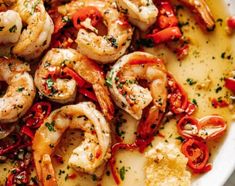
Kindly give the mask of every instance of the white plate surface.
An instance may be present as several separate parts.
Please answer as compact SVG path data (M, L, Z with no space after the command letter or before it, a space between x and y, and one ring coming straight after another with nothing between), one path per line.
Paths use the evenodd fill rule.
M223 144L215 158L214 161L212 170L198 179L193 183L193 186L223 186L235 169L235 123L232 123L227 136ZM231 5L228 8L231 14L231 15L235 15L235 0L225 0L226 3ZM235 48L235 44L234 42L234 46ZM215 4L216 2L216 0L215 0Z

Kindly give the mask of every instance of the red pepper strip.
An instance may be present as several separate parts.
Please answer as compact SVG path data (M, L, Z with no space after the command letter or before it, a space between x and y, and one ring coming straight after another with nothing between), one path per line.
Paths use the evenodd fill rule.
M212 140L216 138L221 137L225 132L227 128L227 125L225 121L221 116L215 115L212 115L204 117L199 120L199 136L206 140Z
M92 19L91 20L91 22L92 26L96 26L98 23L102 21L102 15L98 9L96 7L92 6L89 6L85 7L78 9L78 11L74 14L72 18L74 27L77 29L79 29L83 27L80 24L80 22L84 21L88 18Z
M145 58L138 56L137 59L130 59L132 60L128 63L131 65L136 65L147 64L151 64L149 65L154 64L164 64L163 60L159 58L155 59L150 59L146 57L147 58Z
M109 161L109 165L110 165L111 172L116 183L116 184L120 184L121 182L119 177L117 173L117 171L115 167L115 163L116 163L115 159L115 155L118 150L122 149L129 150L133 150L137 148L136 144L134 144L136 143L132 144L117 143L113 145L111 149L111 157Z
M38 102L31 107L30 111L26 114L28 116L24 118L27 126L31 128L36 128L40 127L43 122L44 119L48 117L51 112L51 104L48 102Z
M214 97L211 101L212 106L215 108L221 107L220 108L226 107L230 104L226 101L224 100L219 100L215 98Z
M196 137L198 134L200 128L198 120L196 118L189 116L184 116L186 117L182 117L177 124L177 128L178 132L181 136L185 138L189 138ZM185 127L187 124L188 128L185 128Z
M188 158L188 163L187 165L191 168L193 172L197 173L201 173L208 169L207 165L209 157L209 151L207 146L204 142L194 139L189 139L183 143L181 149L182 153Z
M170 27L168 28L167 28L158 32L151 34L146 35L146 39L147 38L153 39L154 43L157 44L166 42L171 41L177 39L179 39L182 35L180 29L177 27Z
M227 21L227 26L231 29L235 29L235 16L232 16L228 18Z
M234 92L235 92L235 79L233 78L227 78L223 79L225 80L225 87L230 90Z
M74 79L79 87L81 88L82 87L85 85L86 81L74 71L71 69L67 67L65 67L64 69L63 67L63 72L67 75Z
M157 6L159 10L159 14L156 24L157 22L157 26L158 26L162 29L164 29L168 27L170 27L177 26L178 24L178 20L174 13L173 8L170 3L169 1L165 0L161 0L161 1L157 3Z
M50 10L48 11L51 18L52 18L54 25L54 33L57 33L67 24L66 21L63 21L63 16L57 11L59 10L54 9L52 10Z
M85 96L96 102L98 102L97 98L94 92L88 90L83 88L81 88L80 90L79 88L79 93L83 94Z
M12 173L10 173L7 178L6 182L6 186L14 186L14 179L15 175Z
M137 138L135 142L135 143L139 149L139 152L143 153L147 146L153 141L154 137L155 136L150 136L149 138L145 139Z
M138 126L137 133L142 139L146 139L152 136L156 133L158 128L159 128L161 121L162 117L163 119L164 114L160 114L158 109L155 107L151 107L144 115L148 116L145 118L144 116L141 120Z
M14 136L16 136L15 144L12 144L4 149L0 149L0 155L3 155L10 152L11 151L17 148L20 144L22 139L21 138L19 135L20 134L14 134Z
M168 98L170 110L175 114L178 114L185 113L189 115L190 115L195 111L196 107L196 106L189 102L187 94L181 86L174 78L169 72L168 74Z
M21 130L22 133L26 135L32 139L34 138L34 134L30 128L26 126L23 126Z

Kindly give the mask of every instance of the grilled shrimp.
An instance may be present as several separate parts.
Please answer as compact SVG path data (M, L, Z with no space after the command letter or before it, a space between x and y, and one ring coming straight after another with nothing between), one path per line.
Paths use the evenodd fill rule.
M142 116L143 109L148 106L151 106L155 113L160 111L164 112L165 111L167 95L167 91L166 87L167 83L167 76L164 64L161 60L150 54L143 52L135 52L130 54L126 55L119 59L108 74L107 76L107 80L109 83L109 88L112 96L117 105L121 108L127 112L136 119L140 120ZM140 86L142 81L142 83L145 87Z
M96 96L104 114L110 120L113 116L114 111L113 104L109 95L108 89L105 85L105 79L102 72L96 64L92 61L86 57L82 55L75 50L71 49L52 49L47 53L43 59L41 64L37 70L35 74L35 82L36 86L43 95L56 102L63 103L70 102L74 100L76 95L76 90L77 88L75 79L70 79L63 77L58 77L53 80L53 74L50 78L50 74L56 73L59 74L63 69L65 67L72 69L80 76L85 80L91 84L94 90ZM50 91L47 91L49 87Z
M90 0L83 0L79 1L74 1L59 8L59 12L64 15L68 15L71 17L80 9L84 7L95 7L100 13L103 19L103 23L107 26L107 35L102 36L97 34L91 27L93 25L85 26L90 24L86 24L91 18L87 18L83 23L83 27L79 29L77 36L76 42L78 46L78 50L83 54L101 63L109 63L115 61L125 53L130 44L133 32L132 28L129 24L125 19L124 15L118 12L117 8L112 1Z
M91 174L110 157L110 149L111 139L109 126L105 119L99 111L95 109L95 105L90 102L84 102L75 105L71 105L65 106L52 112L48 118L44 122L41 127L37 130L34 138L32 147L34 151L34 160L38 177L40 182L42 182L44 186L50 186L57 185L53 167L51 161L50 155L53 153L61 138L64 132L68 129L81 129L84 133L84 140L81 145L74 149L72 154L68 162L69 166L70 166L76 170ZM50 179L48 179L48 175L50 175Z
M0 122L4 123L9 122L14 122L20 117L26 113L26 112L31 106L33 102L35 95L36 91L34 85L33 80L31 76L27 71L30 71L29 66L28 66L24 63L15 59L10 59L0 58L0 81L4 81L8 84L8 88L4 96L0 98Z
M210 9L205 1L206 0L178 0L191 9L196 15L202 25L209 31L210 31L214 30L215 26L215 21L213 17Z
M130 0L117 0L118 8L119 6L120 11L126 13L128 16L129 21L134 25L141 29L142 31L146 31L151 25L155 23L157 18L158 12L158 10L152 1L153 0L134 0L136 1Z
M14 47L12 51L15 55L23 57L27 59L31 59L39 57L45 49L49 46L54 27L53 23L50 17L46 11L42 0L17 0L16 4L15 4L13 9L18 12L23 22L23 23L27 25L26 29L24 29L17 43Z
M12 10L9 10L5 12L0 12L0 44L15 43L18 41L21 33L22 27L22 22L21 18L18 13Z

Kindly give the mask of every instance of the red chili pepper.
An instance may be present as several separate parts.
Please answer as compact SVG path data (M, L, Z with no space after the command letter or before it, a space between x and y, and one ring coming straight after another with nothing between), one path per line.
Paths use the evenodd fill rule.
M207 146L204 142L194 139L189 139L183 143L181 149L182 153L188 158L188 162L187 165L191 168L193 172L198 173L202 173L209 170L207 166L208 161L209 157L209 151Z
M150 136L149 138L145 139L137 138L135 142L135 143L137 146L139 150L139 152L143 153L144 151L151 142L153 141L154 137L155 136Z
M121 182L119 177L117 173L117 171L115 165L115 155L118 150L122 149L129 150L133 150L137 148L136 144L134 144L136 143L132 144L117 143L113 145L111 151L111 157L109 161L109 165L110 165L111 172L116 183L116 184L120 184Z
M211 101L212 106L215 108L221 107L219 108L227 107L229 104L227 101L220 99L213 98Z
M228 18L227 21L227 26L231 29L235 29L235 16L232 16Z
M143 117L140 122L138 126L137 133L140 138L145 139L146 139L152 136L156 133L158 128L159 128L161 121L163 118L164 114L159 113L159 110L156 108L151 108L143 115L148 117Z
M169 107L172 113L173 112L175 114L179 114L184 113L190 115L196 110L196 106L189 102L187 94L181 86L174 78L169 72L168 74L168 97Z
M186 116L180 119L178 123L177 124L177 128L178 132L182 137L187 138L194 138L206 140L206 141L215 139L216 138L221 137L225 132L227 128L227 125L225 121L221 116L213 115L208 115L210 116L206 116L200 119L199 120L191 116Z
M54 25L54 33L58 33L67 23L66 21L63 21L63 16L59 13L57 9L52 9L54 10L50 10L48 11L51 18L52 18Z
M6 182L6 186L14 186L14 176L16 176L12 173L10 173L7 178Z
M36 128L40 127L44 120L44 119L48 117L51 112L51 104L48 102L39 102L34 104L26 115L26 117L24 119L26 123L26 127L27 126L31 128Z
M215 115L211 115L204 117L199 120L199 126L200 126L199 130L199 134L203 139L208 140L212 140L216 138L221 137L225 132L227 128L227 125L225 121L221 116Z
M64 69L63 67L63 72L67 75L74 79L79 87L81 88L82 87L85 85L86 81L74 71L71 69L67 67L65 67Z
M77 174L73 173L69 175L68 174L68 179L75 179L77 176Z
M233 78L226 78L224 79L225 81L225 87L234 92L235 92L235 79Z
M15 150L20 144L22 140L19 134L14 134L12 135L16 137L15 142L15 143L10 145L5 148L4 149L0 148L0 155L3 155L12 151L13 150Z
M92 6L88 6L86 7L80 8L73 16L72 18L74 27L77 29L78 29L82 28L82 24L81 26L80 22L84 21L88 18L92 19L91 20L91 22L92 26L96 26L98 23L102 21L102 15L98 9L96 7Z
M146 58L142 56L137 56L137 58L133 59L129 62L130 65L134 65L147 64L151 64L149 65L154 64L164 64L163 60L159 58L155 59L150 59L146 57Z
M146 39L147 38L153 39L154 43L157 44L166 42L171 41L177 39L179 39L182 35L180 29L177 27L171 27L167 28L163 30L159 31L155 33L146 35Z
M88 90L83 88L81 88L80 90L79 88L79 93L83 94L85 96L96 102L98 102L97 98L94 92Z
M26 135L32 139L34 138L34 134L30 128L26 126L24 126L21 128L21 132Z
M195 118L190 116L186 116L184 117L183 117L178 121L177 126L178 133L183 137L187 138L191 138L197 136L200 128L198 120ZM185 128L186 127L188 128Z
M162 0L157 3L157 6L159 10L159 15L157 19L157 26L158 26L162 29L164 29L168 27L173 27L178 25L178 20L174 13L173 8L169 1L165 0Z

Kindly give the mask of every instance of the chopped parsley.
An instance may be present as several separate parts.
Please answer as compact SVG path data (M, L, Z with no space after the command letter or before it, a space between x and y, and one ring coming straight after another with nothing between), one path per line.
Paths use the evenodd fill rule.
M187 81L186 82L191 86L197 83L198 82L190 78L189 78L185 80Z
M124 166L119 170L119 172L121 180L124 180L125 178L125 176L126 170Z
M110 76L106 78L105 83L108 87L112 87L112 76L111 78Z
M55 121L50 122L52 123L46 122L45 125L48 129L48 130L52 132L53 130L53 132L57 131L54 129L55 123Z
M10 29L9 27L9 32L13 33L16 32L17 28L16 24L15 26L14 24Z
M198 106L198 104L196 100L197 99L192 99L192 103L197 106Z
M17 90L17 92L21 92L26 88L22 87L19 87Z

